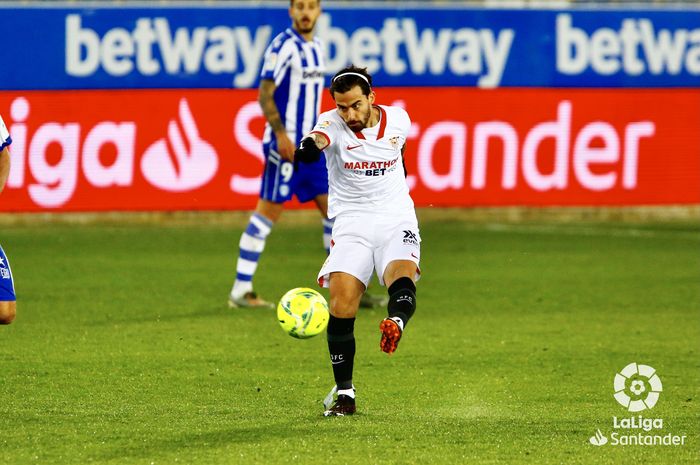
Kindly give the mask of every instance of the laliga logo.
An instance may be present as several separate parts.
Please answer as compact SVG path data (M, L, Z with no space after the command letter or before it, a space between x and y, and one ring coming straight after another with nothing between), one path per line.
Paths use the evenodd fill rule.
M630 412L637 412L653 408L656 404L658 400L660 392L663 390L661 381L654 368L647 365L639 365L633 362L624 367L621 372L616 374L614 380L615 399Z

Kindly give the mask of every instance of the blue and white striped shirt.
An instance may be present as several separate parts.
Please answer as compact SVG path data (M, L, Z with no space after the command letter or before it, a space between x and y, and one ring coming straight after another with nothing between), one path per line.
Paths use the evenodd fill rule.
M11 138L3 120L1 116L0 117L0 151L2 151L5 147L9 146L12 142Z
M323 46L318 37L308 42L296 31L289 27L283 32L277 35L266 50L260 79L274 80L276 87L274 94L274 100L290 138L297 146L304 134L309 133L314 126L321 107L321 99L324 86L324 76L325 68ZM274 137L274 133L267 122L262 143L269 143Z

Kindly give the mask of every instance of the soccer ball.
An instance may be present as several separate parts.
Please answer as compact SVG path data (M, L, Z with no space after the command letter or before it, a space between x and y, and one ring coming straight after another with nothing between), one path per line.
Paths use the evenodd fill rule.
M309 338L319 334L326 328L329 318L329 314L328 305L324 297L318 292L310 288L299 287L288 291L280 300L277 309L277 313L279 322L284 331L291 336L296 338L303 339Z

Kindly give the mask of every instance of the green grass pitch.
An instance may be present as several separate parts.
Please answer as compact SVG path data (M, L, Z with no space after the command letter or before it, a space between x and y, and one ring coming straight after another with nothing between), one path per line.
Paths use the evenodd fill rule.
M358 389L358 415L346 418L323 418L321 401L333 383L324 336L298 341L280 331L274 312L230 310L226 306L242 224L111 224L33 224L0 226L0 241L11 259L19 299L16 323L0 328L0 464L393 464L613 464L700 464L700 229L696 224L490 224L426 217L421 223L423 279L418 283L418 310L394 356L379 352L378 324L385 310L361 310L356 326L355 383ZM685 446L593 446L588 441L598 428L609 438L613 419L632 416L613 399L613 375L632 361L655 367L665 387L655 408L641 413L646 418L663 418L663 433L686 434ZM314 286L316 273L325 257L320 243L320 222L296 221L299 213L289 211L270 237L255 282L260 294L275 300L291 287Z

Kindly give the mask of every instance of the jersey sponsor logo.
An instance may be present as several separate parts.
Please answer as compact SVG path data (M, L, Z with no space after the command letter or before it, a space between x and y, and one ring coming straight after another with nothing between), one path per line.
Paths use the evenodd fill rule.
M354 170L381 169L386 169L391 167L395 165L399 158L394 159L389 161L365 161L349 162L345 162L344 167L346 169ZM350 150L349 145L347 150Z
M359 145L351 146L352 145L347 145L346 148L348 150L352 150L363 146L360 143Z
M331 123L330 121L323 121L317 124L318 127L323 129L328 127L332 124Z
M389 161L368 161L346 162L345 161L344 168L348 170L352 170L359 174L363 171L365 176L384 176L385 174L394 170L398 157ZM347 150L351 150L350 146L346 146ZM357 148L357 146L351 148Z
M303 78L306 79L322 78L324 77L324 73L318 70L306 71L305 69L302 74L303 74Z

